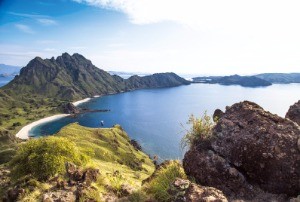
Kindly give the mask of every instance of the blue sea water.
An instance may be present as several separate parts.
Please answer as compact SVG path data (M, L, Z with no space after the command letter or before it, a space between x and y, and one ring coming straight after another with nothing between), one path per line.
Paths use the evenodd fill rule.
M81 125L91 127L99 127L102 119L104 122L104 127L110 127L115 124L120 124L128 133L130 137L137 140L142 146L145 151L151 155L158 155L160 160L169 159L182 159L184 152L180 146L180 141L186 131L189 127L186 123L191 113L199 117L206 111L210 115L218 108L225 111L225 107L244 100L248 100L256 102L266 110L279 115L284 116L290 106L300 99L300 84L275 84L269 87L255 88L246 88L238 86L224 86L216 84L192 84L192 85L169 88L140 90L96 98L86 103L81 104L80 107L92 109L109 109L112 111L106 112L88 113L82 114L74 118L68 117L57 120L37 126L30 131L30 136L38 136L54 134L64 126L70 123L77 122Z

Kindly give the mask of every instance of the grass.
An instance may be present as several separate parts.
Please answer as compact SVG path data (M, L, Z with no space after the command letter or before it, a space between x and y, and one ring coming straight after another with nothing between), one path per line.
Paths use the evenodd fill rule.
M149 194L153 196L157 201L166 202L164 201L169 201L173 198L172 197L168 192L169 189L171 185L175 180L177 178L181 178L186 179L187 177L179 161L172 160L167 163L161 167L153 174L153 178L145 185L145 191Z
M81 201L92 198L98 201L102 201L102 196L109 193L121 197L123 196L122 185L128 185L136 190L142 189L142 181L149 177L154 171L155 167L151 159L145 153L138 151L130 144L130 140L127 134L121 127L117 125L112 128L89 128L81 126L76 123L67 125L63 128L53 137L43 137L39 139L28 140L30 141L23 143L18 152L25 151L34 154L37 152L43 153L45 150L48 157L54 152L43 148L47 147L56 148L60 145L66 145L66 142L74 146L77 154L87 157L88 161L81 165L81 169L90 168L96 168L100 170L100 174L96 182L92 183L93 189L87 189ZM44 181L40 181L25 169L26 172L21 173L17 179L12 179L12 186L18 185L26 190L25 194L21 197L20 201L36 201L41 199L42 194L53 186ZM47 163L54 158L43 159L45 155L32 155L38 158L38 162L46 160ZM56 171L61 174L61 179L65 179L64 170L62 173L61 165L56 165L60 168ZM51 168L51 176L55 175L51 166L46 166L44 169ZM24 155L21 159L31 158L30 155ZM62 157L66 153L62 149L63 154L58 156ZM31 164L25 168L32 168ZM54 154L60 151L55 149ZM63 166L65 162L60 162ZM42 147L39 145L47 145ZM47 169L43 172L47 173Z
M213 137L212 128L213 130L214 125L215 125L210 116L208 116L206 112L205 112L203 116L199 118L194 117L196 116L191 115L189 118L188 123L189 124L191 125L191 129L187 130L187 131L186 135L182 138L181 143L182 148L189 147L196 145L200 146L201 149L206 149L209 145L210 142Z
M92 159L87 163L86 167L95 167L100 170L101 174L105 175L111 185L116 188L118 186L113 186L117 181L121 181L123 183L127 183L134 187L141 187L141 182L154 172L154 165L151 159L143 152L135 150L133 146L129 142L130 140L126 132L118 125L112 128L99 128L99 129L83 127L76 123L74 123L66 126L60 130L56 136L66 138L70 141L74 142L80 151L87 155ZM119 175L114 174L119 172Z

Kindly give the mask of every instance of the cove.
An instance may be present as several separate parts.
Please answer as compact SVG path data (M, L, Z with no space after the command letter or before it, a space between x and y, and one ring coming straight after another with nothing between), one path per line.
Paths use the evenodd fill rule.
M76 117L67 117L57 120L39 125L35 127L30 131L30 135L35 137L55 134L64 126L70 123L77 122L81 125L89 127L101 127L101 121L104 120L104 127L110 127L115 124L120 124L125 130L131 138L137 140L142 146L145 152L151 155L158 155L160 160L171 159L183 159L184 152L180 146L181 139L189 127L186 123L191 113L197 116L202 116L205 111L210 115L218 108L224 111L226 106L230 106L235 103L246 100L255 102L270 112L284 117L289 107L300 99L300 84L273 84L272 86L260 88L248 88L237 86L224 86L216 84L192 84L192 85L169 88L140 90L113 95L104 96L99 98L95 98L78 106L85 108L92 109L110 109L110 112L102 112L81 114Z

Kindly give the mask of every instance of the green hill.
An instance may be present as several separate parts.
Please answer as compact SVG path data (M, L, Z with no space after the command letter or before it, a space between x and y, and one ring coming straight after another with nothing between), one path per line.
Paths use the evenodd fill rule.
M266 73L262 74L254 75L257 77L263 79L272 83L281 83L285 84L292 83L300 83L300 73Z
M27 66L21 69L20 75L16 76L13 80L6 85L0 88L0 130L8 130L14 133L19 130L22 126L33 121L44 117L62 112L60 106L69 102L97 95L103 95L145 88L155 88L170 87L189 84L191 83L173 73L162 73L141 77L137 76L133 76L128 79L124 79L116 75L111 75L105 71L100 69L93 65L91 61L79 54L70 55L65 53L56 58L44 59L37 57L30 61Z
M24 93L50 98L54 97L58 99L69 100L77 100L82 98L91 97L95 95L102 95L116 93L123 91L133 90L143 88L148 88L169 87L189 84L189 82L173 73L161 73L143 77L133 76L128 79L123 79L117 76L112 76L107 72L94 66L91 61L76 53L71 56L67 53L65 53L55 59L53 58L44 60L38 57L37 57L30 61L26 67L22 68L19 75L2 89L10 95L20 94L24 95Z
M78 190L85 190L78 200L84 201L84 198L91 196L95 199L104 198L108 195L114 195L117 197L124 195L124 186L137 190L141 188L143 180L149 177L153 172L155 167L151 159L141 151L136 149L131 143L127 134L118 124L112 128L102 128L97 129L84 127L75 123L67 125L63 128L54 136L30 140L22 144L17 154L12 161L10 169L13 175L10 184L0 186L0 195L4 196L9 188L18 185L19 189L24 189L24 193L18 197L22 201L41 201L43 194L48 192L69 191L70 193L78 195ZM93 183L89 185L88 181L82 182L87 184L82 188L81 182L74 185L75 182L70 181L65 168L65 163L69 162L71 150L76 152L75 156L85 156L84 160L79 167L80 168L74 176L78 177L85 170L99 170L96 179L92 179ZM45 173L53 173L43 180L39 180L38 176L45 176ZM56 184L62 181L64 185L61 187ZM65 153L64 148L69 148L69 152ZM50 180L53 177L59 180ZM21 179L27 178L24 182ZM81 179L72 179L80 181Z

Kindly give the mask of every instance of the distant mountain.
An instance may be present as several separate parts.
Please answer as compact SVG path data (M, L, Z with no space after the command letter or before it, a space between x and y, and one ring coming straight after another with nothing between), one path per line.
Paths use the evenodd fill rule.
M21 69L20 74L13 79L10 83L3 87L3 90L9 94L16 94L20 95L25 93L40 96L61 99L70 101L93 96L96 95L102 95L143 88L148 88L169 87L188 84L191 83L173 73L162 73L143 77L133 76L128 79L124 79L116 75L113 76L105 71L100 69L93 65L91 61L79 54L73 54L72 56L67 53L65 53L56 58L44 59L37 57L30 61L27 66Z
M136 75L141 76L145 76L150 75L149 73L135 72L130 72L114 71L108 71L109 74L113 75L117 75L123 78L123 79L127 79L132 76Z
M212 84L231 85L239 85L245 87L253 87L268 86L272 85L272 83L268 81L258 78L254 76L245 76L234 75L230 76L221 76L201 77L197 77L193 78L193 81L197 83L208 83Z
M292 83L300 83L300 73L266 73L262 74L254 75L257 77L263 79L272 83L281 83L285 84Z
M21 68L22 67L9 65L4 64L0 64L0 76L9 76L19 74L19 72Z

